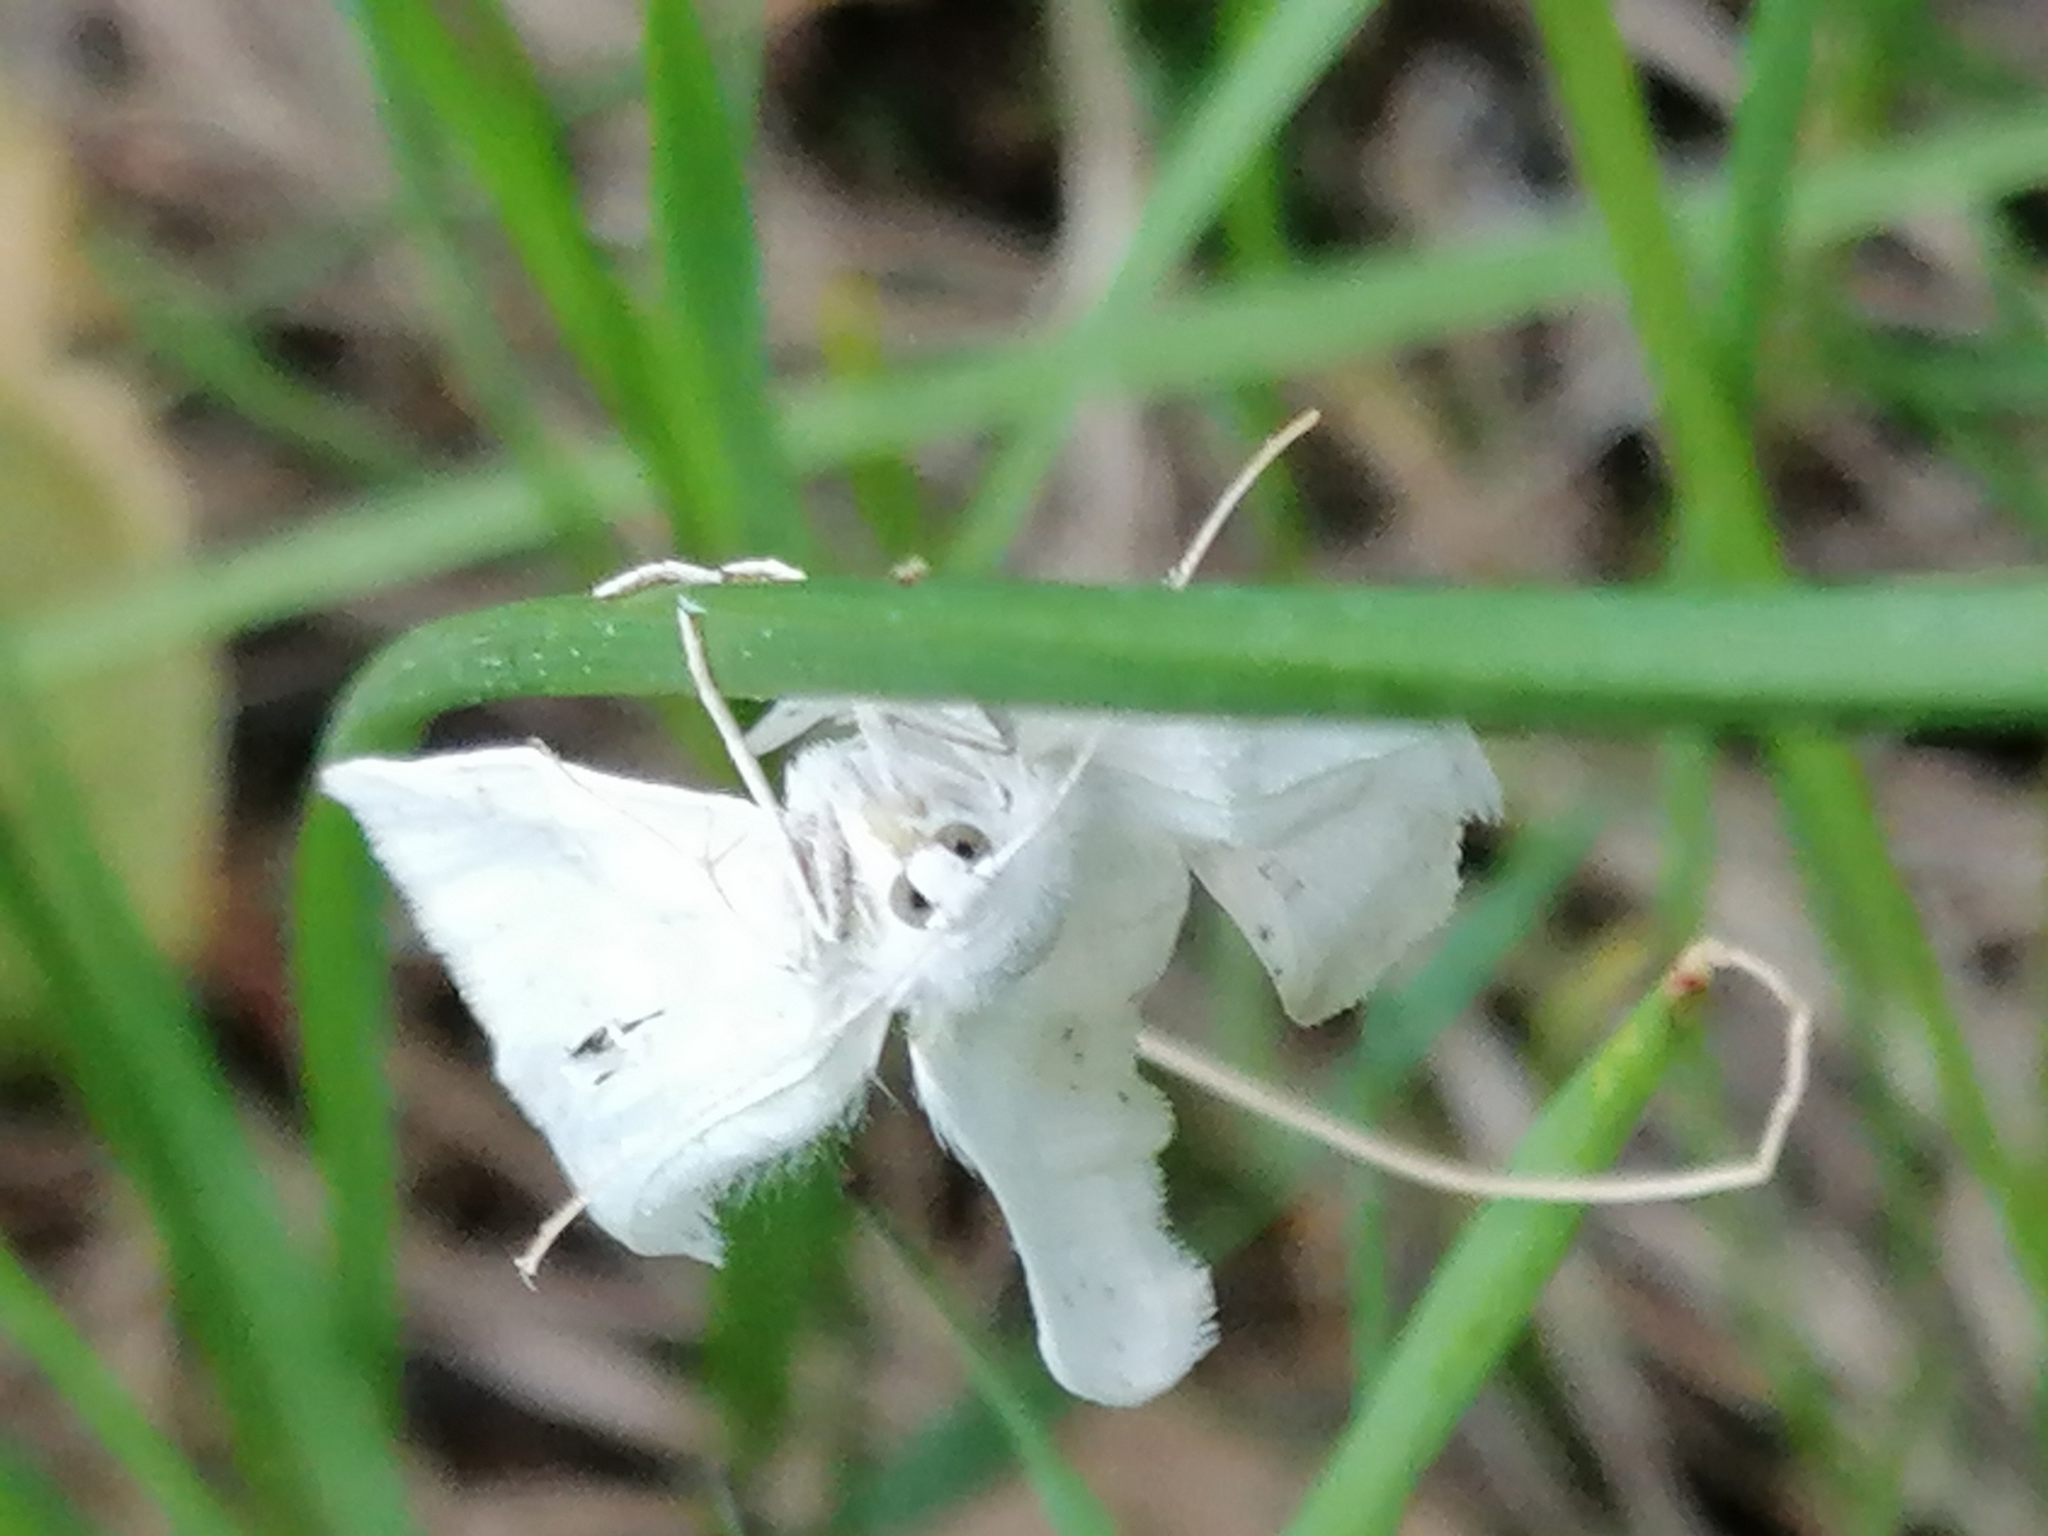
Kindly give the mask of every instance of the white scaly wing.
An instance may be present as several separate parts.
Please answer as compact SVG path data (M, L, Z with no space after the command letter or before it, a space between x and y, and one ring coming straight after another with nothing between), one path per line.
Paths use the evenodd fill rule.
M1462 827L1500 814L1500 789L1471 730L1461 724L1396 721L1345 722L1137 716L1054 710L985 711L969 705L910 706L817 698L778 705L757 727L765 744L780 744L813 729L851 729L865 712L900 730L942 733L960 741L994 731L1028 757L1094 746L1098 778L1129 822L1166 831L1178 841L1193 872L1246 934L1275 983L1290 1017L1306 1025L1318 1022L1365 997L1385 970L1447 917L1456 897Z
M1125 719L1104 734L1101 762L1133 818L1152 821L1181 839L1194 873L1242 929L1272 976L1290 1018L1309 1025L1365 997L1386 968L1445 919L1455 900L1462 826L1499 814L1499 787L1471 731L1455 724Z
M1156 1156L1171 1136L1171 1115L1163 1096L1139 1076L1135 1066L1136 996L1156 980L1172 952L1189 884L1180 855L1167 837L1087 813L1085 785L1045 835L1077 837L1066 919L1046 958L969 1014L911 1018L909 1052L920 1098L939 1136L981 1177L998 1202L1023 1265L1043 1357L1056 1380L1079 1396L1110 1405L1139 1404L1172 1386L1214 1342L1213 1295L1207 1270L1168 1231Z
M650 784L574 767L535 747L507 747L405 760L357 759L325 768L320 788L350 810L491 1041L497 1075L546 1138L596 1222L637 1252L719 1257L714 1199L750 1171L808 1143L850 1114L880 1049L887 1009L846 1010L818 981L805 957L806 930L773 820L740 799Z

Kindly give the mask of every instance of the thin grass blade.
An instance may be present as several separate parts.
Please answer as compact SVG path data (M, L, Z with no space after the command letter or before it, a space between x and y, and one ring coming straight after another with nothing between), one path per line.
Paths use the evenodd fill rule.
M1670 569L1682 580L1751 587L1778 585L1788 580L1744 420L1716 378L1715 352L1693 305L1693 289L1664 205L1647 115L1632 65L1605 0L1537 0L1536 12L1580 165L1612 240L1658 393L1680 511ZM1889 852L1862 770L1844 743L1805 729L1783 733L1769 745L1775 784L1831 944L1863 997L1900 1003L1918 1024L1935 1067L1945 1119L1965 1161L1998 1208L2005 1236L2038 1312L2048 1317L2048 1207L2002 1144L1931 946Z
M1037 1365L1012 1364L961 1312L946 1285L908 1244L872 1216L866 1225L880 1235L931 1305L941 1314L965 1364L974 1389L1002 1427L1051 1527L1061 1536L1114 1536L1116 1523L1057 1446L1038 1404L1057 1394Z
M768 350L755 236L734 121L723 94L716 64L695 0L649 0L646 13L647 92L653 139L650 202L654 241L662 263L661 303L649 322L658 367L676 396L665 414L668 431L685 434L684 451L694 464L703 496L723 498L731 542L710 549L684 547L694 558L772 554L802 560L809 544L769 392Z
M1100 371L1097 359L1104 340L1129 320L1185 259L1218 217L1242 177L1357 28L1377 9L1378 0L1290 0L1248 25L1244 43L1234 48L1167 151L1128 250L1101 297L1059 342L1057 366L1011 441L998 455L963 518L944 565L956 572L984 573L999 564L1056 456L1073 412Z
M1469 1222L1409 1317L1363 1408L1356 1413L1288 1531L1291 1536L1391 1536L1421 1476L1514 1339L1522 1333L1548 1279L1563 1259L1584 1214L1580 1207L1504 1202L1488 1205ZM1518 1171L1588 1170L1607 1166L1623 1147L1683 1041L1705 978L1674 973L1643 999L1611 1042L1555 1095L1520 1147L1512 1165Z
M409 1528L391 1445L371 1394L337 1349L329 1291L287 1236L274 1196L236 1119L229 1092L187 1001L144 935L120 888L93 850L86 824L8 655L0 650L0 902L38 962L65 1017L73 1078L97 1126L140 1189L162 1239L183 1315L213 1370L243 1471L273 1527L336 1536L366 1528L400 1532Z
M1735 728L1813 721L1871 729L2048 719L2048 585L1938 582L1744 591L1461 589L1094 588L937 580L921 583L823 581L705 588L700 597L712 666L726 691L738 698L853 695L1075 705L1172 713L1274 715L1449 715L1490 724L1627 731L1691 721ZM510 697L687 693L669 598L654 594L610 603L563 597L456 615L400 636L362 671L341 704L331 748L404 750L404 732L443 710Z
M709 545L728 546L740 531L720 521L736 514L738 506L718 485L705 483L672 434L674 410L629 294L591 235L582 212L559 121L499 0L360 0L348 10L366 40L384 90L399 104L422 103L481 186L528 274L545 299L567 346L604 405L643 459L668 502L670 514Z
M798 1352L804 1342L846 1311L846 1252L852 1224L836 1158L810 1157L729 1203L720 1213L725 1259L711 1279L712 1313L703 1345L703 1377L723 1409L731 1459L743 1481L774 1451L788 1425Z
M12 1249L0 1243L0 1328L55 1388L179 1536L237 1536L241 1529L189 1461L157 1431L93 1350L25 1269ZM50 1528L29 1526L0 1519L0 1530ZM9 1499L0 1492L0 1512L5 1510Z

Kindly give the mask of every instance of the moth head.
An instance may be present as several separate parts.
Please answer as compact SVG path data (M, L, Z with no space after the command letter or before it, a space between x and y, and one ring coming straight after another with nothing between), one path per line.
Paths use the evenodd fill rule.
M887 907L895 921L914 929L926 929L943 913L962 913L977 898L990 877L989 863L998 851L988 832L971 820L953 820L927 833L913 830L901 855L901 866L888 887Z
M1035 964L1057 932L1070 858L1059 805L1060 775L1010 752L975 753L964 766L958 755L879 754L857 738L813 745L792 763L784 785L792 817L842 846L847 876L843 905L845 941L888 969L922 967L972 990Z

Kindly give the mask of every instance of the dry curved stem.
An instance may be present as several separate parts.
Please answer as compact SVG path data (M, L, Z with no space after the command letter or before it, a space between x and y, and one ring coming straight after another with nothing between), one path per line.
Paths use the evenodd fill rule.
M1485 1199L1513 1199L1562 1204L1615 1205L1678 1201L1760 1186L1772 1179L1809 1081L1814 1009L1776 968L1751 953L1711 939L1689 946L1660 983L1673 999L1705 992L1717 972L1732 971L1749 977L1769 991L1785 1012L1784 1053L1779 1087L1752 1156L1743 1160L1661 1173L1566 1176L1527 1175L1484 1169L1419 1150L1325 1112L1299 1098L1224 1065L1202 1051L1149 1029L1139 1035L1138 1054L1156 1067L1264 1119L1316 1141L1351 1160L1427 1188Z

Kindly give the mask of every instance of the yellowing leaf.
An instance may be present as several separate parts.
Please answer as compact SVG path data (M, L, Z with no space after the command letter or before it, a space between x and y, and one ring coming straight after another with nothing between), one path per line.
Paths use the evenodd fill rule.
M182 558L192 532L189 506L178 472L135 392L113 372L74 355L75 330L87 297L72 186L61 146L13 104L0 99L0 618L43 610ZM162 654L71 688L44 702L93 819L100 850L113 863L159 944L176 959L189 959L207 932L221 811L221 697L211 654L192 651ZM10 937L0 933L0 1017L20 1013L31 995L26 961Z

